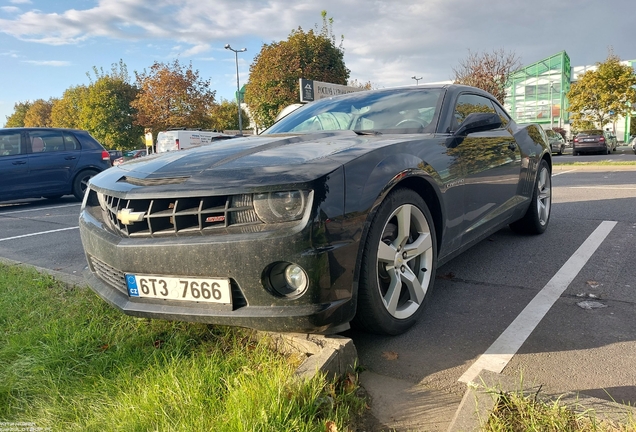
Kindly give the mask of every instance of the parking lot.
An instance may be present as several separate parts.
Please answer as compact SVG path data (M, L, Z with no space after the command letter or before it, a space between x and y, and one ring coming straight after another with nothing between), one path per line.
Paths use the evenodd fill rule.
M545 392L557 394L574 390L598 397L636 404L636 330L633 324L636 311L636 268L633 264L636 253L636 172L630 167L608 167L592 170L578 166L555 168L553 180L553 211L549 228L544 235L528 238L503 229L439 269L433 298L424 317L413 329L398 337L381 337L350 331L345 334L354 340L371 392L378 404L385 397L387 413L392 409L389 396L415 392L431 401L457 401L464 393L466 376L481 369L497 369L509 376L542 384ZM77 228L80 204L70 196L59 200L28 200L0 204L0 256L78 276L86 265ZM536 297L556 288L557 294L546 310L528 309ZM440 418L453 415L442 410L443 402L436 405ZM629 153L619 153L618 157L630 158ZM555 157L556 162L573 156L567 156Z

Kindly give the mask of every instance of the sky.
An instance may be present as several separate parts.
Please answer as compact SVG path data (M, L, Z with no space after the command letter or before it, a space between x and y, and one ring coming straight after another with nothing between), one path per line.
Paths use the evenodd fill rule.
M636 59L636 45L634 41L635 0L321 0L0 0L0 126L13 111L15 102L60 97L70 86L89 85L94 66L109 73L112 65L123 60L133 81L135 71L142 72L156 62L170 63L176 59L198 71L202 79L209 80L218 100L235 98L236 85L235 54L223 48L228 43L235 49L248 48L238 55L239 78L241 87L249 78L249 67L263 45L286 39L292 30L301 27L306 31L322 25L321 10L333 18L333 33L338 36L343 35L344 59L352 78L364 83L369 81L377 88L416 84L413 76L422 77L419 83L452 80L454 70L470 51L479 53L502 49L516 54L524 66L565 50L570 57L572 66L592 64L606 60L609 46L623 60Z

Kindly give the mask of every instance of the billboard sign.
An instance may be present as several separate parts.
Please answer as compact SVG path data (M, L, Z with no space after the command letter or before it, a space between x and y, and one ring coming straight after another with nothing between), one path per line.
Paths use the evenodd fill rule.
M300 102L305 103L330 97L364 90L363 88L334 84L301 78L299 79L300 85Z

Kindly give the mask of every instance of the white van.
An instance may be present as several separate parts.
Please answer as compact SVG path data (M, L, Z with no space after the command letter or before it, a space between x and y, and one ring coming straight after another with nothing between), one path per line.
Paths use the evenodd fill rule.
M222 133L210 131L192 130L180 130L171 130L159 132L157 138L156 152L159 153L185 149L208 144L216 140L228 137L230 137Z

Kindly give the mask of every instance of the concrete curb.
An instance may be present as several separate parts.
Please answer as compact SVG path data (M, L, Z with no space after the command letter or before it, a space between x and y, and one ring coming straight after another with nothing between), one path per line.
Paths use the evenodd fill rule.
M468 387L460 404L448 428L448 432L476 432L482 430L481 426L488 418L498 400L500 392L522 392L526 395L538 394L539 400L550 401L559 400L561 405L569 408L576 413L591 412L598 420L607 420L619 423L624 423L630 419L636 419L636 407L633 407L572 392L561 395L540 394L540 386L521 383L516 379L493 372L484 370L477 377Z
M347 372L353 370L358 360L357 351L351 339L333 334L328 336L308 334L261 332L256 330L256 338L261 339L265 338L271 343L273 348L285 354L296 354L306 358L296 370L297 376L311 378L319 371L326 373L329 377L342 376ZM83 277L77 276L0 257L0 263L10 266L30 267L41 273L47 274L69 287L85 288L89 285Z
M259 332L256 337L267 339L277 351L287 354L295 353L306 357L296 371L297 376L305 378L311 378L319 371L325 373L330 377L342 376L349 371L353 371L358 361L357 351L351 339L337 335L325 335L290 333Z

